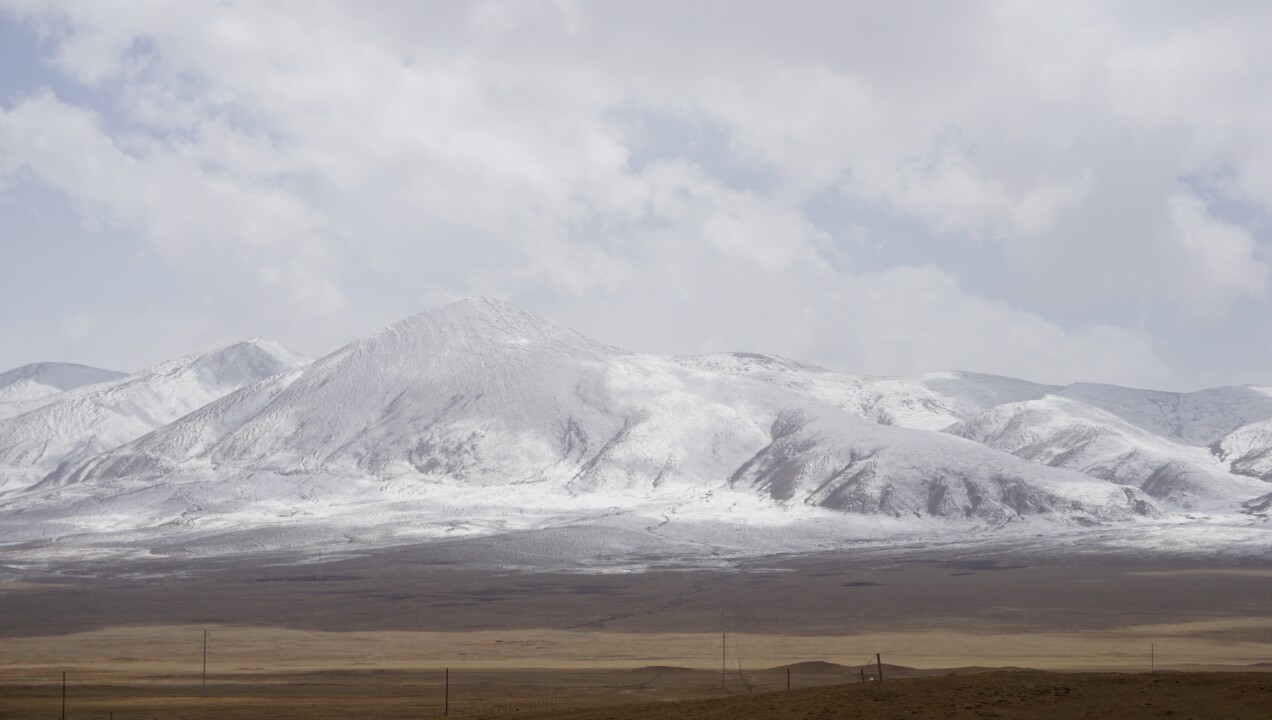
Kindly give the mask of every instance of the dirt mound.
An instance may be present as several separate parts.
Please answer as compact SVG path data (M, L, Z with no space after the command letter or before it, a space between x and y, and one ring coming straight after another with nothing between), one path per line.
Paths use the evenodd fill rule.
M831 717L847 719L924 717L988 718L1009 717L1018 720L1063 720L1096 717L1115 717L1121 720L1145 720L1169 717L1264 720L1272 703L1272 678L1266 673L1161 673L1132 675L1111 673L1057 674L1038 672L996 672L976 675L959 675L906 679L877 683L840 685L781 692L771 692L720 699L671 702L558 712L548 715L528 714L523 718L550 717L565 720L667 720L684 717L699 720L794 720L811 717Z
M806 661L787 665L779 666L771 669L775 671L789 670L793 673L798 674L805 674L854 673L858 670L856 668L825 661Z
M690 674L697 672L690 668L677 666L659 665L651 665L637 668L631 671L634 673L648 673L667 674L671 673Z
M771 672L783 671L789 669L793 675L841 675L847 678L858 678L863 671L867 679L874 679L878 671L878 666L873 662L855 666L842 665L826 661L807 661L773 668ZM911 677L950 674L959 670L925 670L884 663L883 668L885 678L898 677Z

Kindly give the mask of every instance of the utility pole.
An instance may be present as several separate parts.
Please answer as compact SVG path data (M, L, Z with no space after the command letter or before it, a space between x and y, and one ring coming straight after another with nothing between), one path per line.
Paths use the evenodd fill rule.
M1150 672L1155 672L1155 643L1150 643Z
M881 655L878 653L876 653L876 658L879 682L882 683L884 678L881 660Z
M791 671L789 667L786 670L786 689L789 690L791 689Z
M61 720L66 720L66 671L63 671L62 676L61 708Z
M207 691L206 683L207 677L207 653L208 631L204 630L203 635L202 671L202 695L206 697Z
M727 638L727 633L722 633L722 666L721 677L722 689L725 688L726 682L727 654L726 656Z
M444 693L444 717L449 717L449 668L445 668L445 680L444 684L445 688Z

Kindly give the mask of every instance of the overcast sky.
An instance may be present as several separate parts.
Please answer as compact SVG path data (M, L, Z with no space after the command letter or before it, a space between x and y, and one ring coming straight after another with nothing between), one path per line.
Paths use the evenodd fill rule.
M316 357L392 321L468 294L504 297L611 344L649 352L762 351L858 373L899 374L958 368L1060 383L1083 380L1175 389L1234 383L1272 384L1272 52L1272 4L1167 3L417 2L0 2L0 369L40 360L67 360L126 370L251 336L265 336Z

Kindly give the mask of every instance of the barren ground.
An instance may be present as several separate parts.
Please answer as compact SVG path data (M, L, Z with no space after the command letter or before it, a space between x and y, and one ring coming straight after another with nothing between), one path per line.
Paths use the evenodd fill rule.
M683 570L596 575L513 571L447 557L427 548L406 548L304 565L282 558L244 564L158 560L141 568L68 567L66 572L0 585L0 718L55 717L60 711L60 672L68 672L68 717L277 717L428 717L442 710L444 668L451 668L452 714L614 717L858 717L845 708L872 708L878 717L1084 717L1111 716L1098 708L1118 707L1117 717L1272 717L1268 672L1180 673L1185 670L1266 670L1272 668L1272 565L1078 558L1025 561L1012 555L934 560L808 556L749 563L732 570ZM1063 675L1003 673L903 680L904 676L971 668L1025 667L1064 671ZM727 705L639 708L639 702L716 696L734 695ZM883 653L887 689L858 681L875 652ZM203 631L209 631L207 695L201 686ZM1089 674L1094 671L1146 672L1155 645L1157 675ZM784 689L788 664L796 692L771 696L751 694Z

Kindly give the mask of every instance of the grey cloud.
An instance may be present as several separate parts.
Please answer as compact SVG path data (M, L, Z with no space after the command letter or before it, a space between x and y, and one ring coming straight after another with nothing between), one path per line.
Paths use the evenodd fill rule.
M1272 160L1261 139L1272 109L1256 90L1272 78L1270 55L1255 29L1268 11L1256 6L1202 12L1195 5L948 3L854 6L837 3L325 3L300 7L208 2L118 10L101 4L10 2L7 11L45 34L53 66L96 92L96 102L46 96L7 108L0 167L69 194L85 212L136 228L168 263L222 305L220 326L259 329L260 308L280 308L271 328L309 354L435 300L473 291L501 295L554 312L613 343L671 352L740 348L783 352L851 370L907 372L959 367L1055 381L1195 384L1197 356L1163 359L1163 347L1184 348L1197 326L1267 309L1266 231L1224 213L1231 201L1272 208ZM972 258L990 248L1002 261L983 267L921 258L883 241L867 267L855 263L853 238L816 224L813 201L868 208L851 227L852 237L879 237L895 228L879 217L898 217ZM64 128L59 157L34 149L20 123ZM1186 178L1217 173L1227 179L1199 195ZM1263 340L1232 337L1233 346L1252 348ZM1257 379L1234 364L1230 380Z

